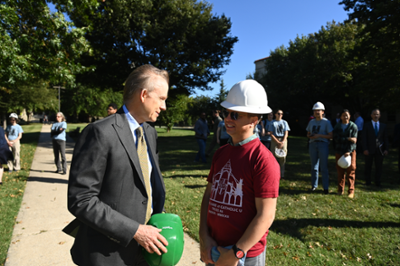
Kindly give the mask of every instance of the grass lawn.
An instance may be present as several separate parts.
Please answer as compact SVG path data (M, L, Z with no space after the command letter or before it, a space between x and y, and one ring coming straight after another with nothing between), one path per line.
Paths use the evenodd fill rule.
M364 164L362 155L357 160L356 187L354 200L336 194L337 186L335 165L333 153L329 156L330 182L330 195L324 195L321 186L317 192L310 193L310 165L305 138L290 137L289 141L285 180L281 181L276 217L268 236L267 265L400 265L400 189L396 161L396 153L393 149L384 162L383 184L381 188L371 187L365 188L362 180ZM206 165L193 162L198 149L192 129L175 129L168 134L164 128L157 128L159 135L158 145L161 167L167 191L166 206L167 212L176 213L182 218L184 230L198 241L199 212L202 195L207 184L206 180L211 163L211 157ZM21 150L22 170L17 173L4 173L3 180L4 185L0 189L0 266L4 263L14 224L22 199L26 182L41 128L41 123L23 126L24 131ZM87 124L68 124L67 133L78 127L82 130Z
M337 179L333 152L329 157L330 183L330 195L323 194L321 179L319 189L311 194L310 160L306 146L306 138L290 136L289 140L285 179L281 181L276 216L268 237L267 265L400 265L400 176L397 170L396 153L393 149L384 162L383 182L381 188L364 186L363 175L364 167L363 156L359 156L357 163L355 199L350 199L346 196L337 196ZM179 215L182 219L185 231L198 241L199 213L202 196L207 183L206 179L212 159L206 164L193 163L197 150L197 144L192 130L175 129L169 133L157 128L159 139L160 162L167 190L166 210Z
M0 265L4 265L13 230L13 227L21 204L26 182L29 176L31 165L38 141L42 124L33 124L29 125L23 125L22 127L24 131L21 141L21 171L9 173L6 170L3 175L3 184L0 188ZM7 170L7 165L2 166Z

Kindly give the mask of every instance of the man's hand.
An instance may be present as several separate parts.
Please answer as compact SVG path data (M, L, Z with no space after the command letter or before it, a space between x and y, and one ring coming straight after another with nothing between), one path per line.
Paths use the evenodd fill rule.
M209 236L208 236L200 239L200 253L201 259L204 263L209 264L214 264L214 262L211 257L211 249L215 246L217 246L217 244L215 240Z
M215 264L215 266L237 266L237 264L239 260L236 258L232 249L226 249L222 247L218 246L217 248L220 253L220 256L218 260Z
M364 153L364 155L368 156L369 154L368 150L365 150Z
M388 151L386 150L383 152L386 157L388 155Z
M9 147L12 147L13 146L13 142L11 141L9 141L8 144Z
M168 243L166 239L160 234L159 234L162 230L152 226L146 225L139 225L139 227L136 233L133 238L143 247L145 248L147 252L152 253L156 252L159 256L163 254L159 251L161 250L163 253L167 253L167 250L165 246L168 246Z
M278 149L283 149L281 148L285 145L284 144L283 142L278 142L277 145Z

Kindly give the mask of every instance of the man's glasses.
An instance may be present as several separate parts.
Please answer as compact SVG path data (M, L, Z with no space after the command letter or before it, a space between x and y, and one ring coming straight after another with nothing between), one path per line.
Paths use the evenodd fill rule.
M223 114L226 119L230 114L232 120L237 120L239 115L238 112L231 111L225 110L224 109Z

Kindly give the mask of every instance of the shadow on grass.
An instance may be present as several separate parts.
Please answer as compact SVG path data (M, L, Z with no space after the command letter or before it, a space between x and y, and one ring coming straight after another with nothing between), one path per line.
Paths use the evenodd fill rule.
M68 180L61 179L55 178L36 177L31 177L26 181L31 182L39 182L48 183L52 183L67 184L68 182Z
M374 222L352 221L332 219L309 219L305 218L303 219L298 219L276 220L274 221L270 229L276 233L288 235L299 239L303 241L304 239L304 234L303 229L310 226L319 227L344 228L390 228L388 227L396 228L400 228L400 223L390 222Z
M207 184L203 185L185 185L185 187L190 189L203 188L207 187Z
M196 178L200 178L207 177L207 175L202 175L198 174L200 175L173 175L166 177L169 178L185 178L189 177Z

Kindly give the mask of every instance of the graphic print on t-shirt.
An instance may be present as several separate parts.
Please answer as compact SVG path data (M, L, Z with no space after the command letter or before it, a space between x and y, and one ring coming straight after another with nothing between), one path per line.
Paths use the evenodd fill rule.
M313 125L312 130L312 134L318 134L320 130L321 125L320 127L320 125L316 126L318 125Z
M277 132L278 136L280 136L284 135L284 126L281 124L279 124L277 128Z
M221 171L214 175L213 179L213 183L211 192L211 196L210 200L219 203L236 207L242 207L243 199L243 189L242 191L243 183L243 179L238 180L232 173L231 163L230 159L224 166Z

